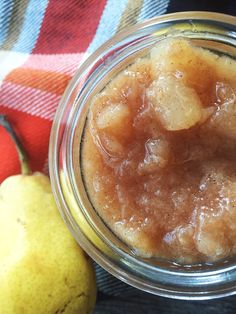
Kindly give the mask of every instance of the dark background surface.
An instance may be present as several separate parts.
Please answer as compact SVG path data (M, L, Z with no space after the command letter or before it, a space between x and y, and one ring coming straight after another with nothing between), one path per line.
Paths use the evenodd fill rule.
M233 296L219 299L202 301L186 301L170 299L151 295L149 294L130 287L125 284L120 282L109 275L98 276L101 278L98 284L99 290L97 303L94 314L152 314L156 313L165 314L230 314L236 314L236 296ZM236 0L176 0L170 2L166 13L171 13L181 11L209 11L225 13L236 16ZM105 272L98 267L96 267L97 273Z
M236 1L234 0L173 0L175 1L170 1L167 11L167 13L171 13L181 11L207 11L218 12L232 15L236 15Z
M236 297L231 297L223 298L215 300L199 301L190 301L174 300L150 295L146 293L139 293L135 296L126 298L125 293L123 297L110 297L99 295L98 301L96 307L94 314L157 314L155 313L164 314L236 314Z

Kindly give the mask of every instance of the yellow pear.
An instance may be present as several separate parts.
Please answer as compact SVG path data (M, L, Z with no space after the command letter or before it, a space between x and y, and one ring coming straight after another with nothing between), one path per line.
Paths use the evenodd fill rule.
M40 173L15 175L7 178L0 186L0 314L50 314L69 313L84 314L91 313L96 299L96 288L94 271L90 260L78 245L64 223L59 213L54 200L49 179ZM22 171L27 172L27 167L22 157ZM11 133L14 140L15 133ZM21 153L22 148L17 147Z

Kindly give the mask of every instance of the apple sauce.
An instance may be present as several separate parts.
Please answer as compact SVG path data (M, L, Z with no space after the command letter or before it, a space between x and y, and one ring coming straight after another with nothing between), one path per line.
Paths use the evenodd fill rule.
M145 57L139 58L113 78L109 83L92 101L82 143L82 171L88 195L94 207L107 226L140 257L159 257L185 264L211 262L232 256L236 251L236 62L233 58L202 48L183 38L163 39L155 45Z

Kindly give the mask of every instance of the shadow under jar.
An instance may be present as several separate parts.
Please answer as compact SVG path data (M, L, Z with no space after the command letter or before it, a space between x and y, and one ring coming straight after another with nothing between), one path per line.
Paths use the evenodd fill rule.
M153 47L163 44L163 39L172 40L179 38L190 39L195 46L204 48L220 56L226 55L236 59L236 18L220 14L201 12L182 12L158 17L134 26L122 33L118 34L100 48L81 65L67 88L56 113L51 134L49 158L50 174L55 198L61 213L72 234L85 251L100 265L116 277L137 288L157 295L182 299L208 299L230 295L236 293L236 260L234 254L218 259L190 258L182 259L170 254L140 254L125 238L125 233L114 232L114 227L104 215L105 211L99 210L99 202L94 201L94 194L97 187L89 188L87 173L83 167L88 160L92 160L96 152L87 140L88 129L91 122L91 114L90 109L95 97L105 91L108 84L128 67L148 54ZM113 109L114 114L120 115L120 107L116 105ZM95 166L94 178L103 174L96 171ZM94 165L87 165L92 175ZM145 238L141 236L137 241L145 243ZM106 211L111 213L115 210L112 206ZM147 171L143 167L139 165L139 171ZM175 84L169 77L165 81ZM107 119L112 121L112 116L107 115ZM232 221L236 229L236 221ZM125 118L126 112L121 113ZM111 190L111 194L118 192ZM134 194L139 194L138 189ZM118 219L117 223L123 222Z

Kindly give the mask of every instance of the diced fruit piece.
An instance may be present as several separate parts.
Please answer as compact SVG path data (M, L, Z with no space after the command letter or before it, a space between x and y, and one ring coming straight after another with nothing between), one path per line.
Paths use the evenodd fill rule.
M217 82L216 85L216 93L217 101L220 105L225 104L231 104L236 102L236 94L234 89L233 86L230 85L226 83L222 82Z
M173 230L174 231L168 233L164 236L164 240L167 245L171 250L174 246L177 250L177 254L178 256L182 256L189 252L191 252L194 246L195 246L193 238L194 232L194 228L192 225L188 224L183 226L179 226Z
M137 81L140 85L146 86L145 87L149 86L153 78L151 67L151 62L149 58L140 58L139 60L138 58L135 64L133 64L126 69L124 73L126 77L131 77L135 78L137 85ZM124 79L124 77L121 78Z
M170 153L169 145L167 141L161 138L157 139L150 139L146 142L145 147L146 155L145 153L145 158L143 162L139 164L139 168L138 169L141 174L144 173L150 173L158 169L163 168L167 165L169 157L169 151Z
M193 48L191 44L186 40L179 38L173 38L158 42L156 46L152 49L150 54L154 72L156 68L156 70L162 72L162 71L169 72L174 72L179 71L184 69L182 69L187 63L189 64L195 54L196 48Z
M152 246L153 244L150 239L150 238L147 233L143 232L138 229L130 228L126 227L125 224L115 224L114 228L117 233L119 234L121 239L122 239L133 247L133 251L139 256L145 258L149 258L153 255L150 253L153 249Z
M101 138L101 144L103 149L105 149L106 153L109 155L121 155L123 151L123 147L118 140L114 137L110 135L109 136L105 135L102 135Z
M202 115L200 123L201 123L201 124L206 122L214 113L216 111L216 107L214 106L209 106L211 107L202 108Z
M124 123L124 119L126 119L129 115L129 107L121 103L117 103L119 104L111 104L103 108L101 112L98 115L96 122L99 129L105 129L111 127L113 128L118 126L119 125Z
M223 220L217 217L217 218L212 217L208 217L208 215L200 215L200 227L198 231L195 235L196 242L196 246L199 252L209 257L213 261L224 257L228 255L230 250L228 240L226 236L224 231L226 227L224 224Z
M151 56L153 67L153 75L157 78L161 74L165 73L170 74L182 79L187 86L195 89L204 105L208 106L211 101L212 96L209 92L212 86L212 82L214 79L215 73L214 69L215 65L212 59L215 55L209 52L209 56L204 55L205 51L201 48L192 45L190 41L185 40L181 38L173 38L159 42L151 51Z
M200 121L202 116L202 109L201 102L197 94L193 89L188 87L184 85L182 81L170 75L164 75L159 77L159 79L153 82L147 90L147 98L150 103L154 109L160 121L165 129L172 131L176 131L190 128Z
M236 70L236 63L234 60L227 56L222 55L222 56L217 55L210 51L206 50L205 49L203 55L202 53L202 58L208 65L209 66L214 67L215 75L216 73L217 77L233 83L236 83L236 74L235 76Z
M159 138L161 139L150 139L146 142L145 146L146 152L145 160L148 164L148 162L152 162L156 163L162 168L165 166L168 160L169 150L168 142L166 140Z
M221 134L229 138L236 139L236 87L235 89L228 84L220 82L216 83L216 92L217 100L219 105L218 109L212 117L210 121L210 125L216 130L218 134Z
M188 226L181 227L176 230L176 236L178 240L180 245L181 245L182 249L189 250L193 247L193 235L194 229L192 225L186 225Z
M222 188L222 194L224 195L224 199L228 201L224 203L225 207L224 215L224 219L231 233L231 241L234 245L235 249L236 247L236 198L236 178L234 177L229 179L228 184L228 185Z

